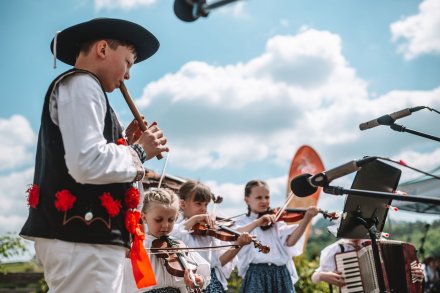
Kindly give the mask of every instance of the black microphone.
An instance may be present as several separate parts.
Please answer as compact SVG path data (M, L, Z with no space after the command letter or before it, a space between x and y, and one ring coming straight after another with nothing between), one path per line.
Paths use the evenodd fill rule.
M174 5L174 11L176 16L181 20L187 22L192 22L196 20L200 17L207 17L210 12L214 9L221 7L225 5L240 0L220 0L207 4L205 0L175 0Z
M354 160L344 164L332 169L313 175L305 173L295 177L290 183L291 190L296 196L301 197L305 197L310 195L316 192L318 187L323 187L327 186L332 181L336 179L357 171L364 165L373 161L377 159L377 157L371 157L367 156L362 159L358 160Z
M209 14L203 10L206 5L206 1L204 0L196 0L192 1L184 0L175 0L174 3L174 7L173 5L175 15L181 20L187 22L192 22L196 20L201 16L205 16L205 17Z
M362 131L368 129L381 125L387 125L387 126L391 125L398 119L411 115L412 113L423 109L427 107L423 106L416 106L418 107L408 108L404 109L390 114L384 115L376 119L363 123L359 124L359 129Z

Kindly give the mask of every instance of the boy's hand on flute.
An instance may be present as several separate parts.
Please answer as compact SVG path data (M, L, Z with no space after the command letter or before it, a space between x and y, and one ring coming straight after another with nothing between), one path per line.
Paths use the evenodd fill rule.
M154 121L152 124L146 131L142 132L139 139L134 142L142 146L147 156L147 160L159 155L163 152L168 152L169 148L166 146L167 140L163 133L157 125Z
M126 136L128 143L128 144L132 144L139 139L142 133L142 131L140 127L139 126L139 122L135 119L133 119L133 120L127 127L125 131ZM145 120L144 123L146 124ZM142 118L144 118L143 115Z

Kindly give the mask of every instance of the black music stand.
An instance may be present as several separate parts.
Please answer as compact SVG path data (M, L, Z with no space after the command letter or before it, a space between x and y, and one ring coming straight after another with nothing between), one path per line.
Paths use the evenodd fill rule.
M337 233L337 238L362 239L371 238L374 260L379 284L380 292L386 292L379 252L376 240L379 238L384 226L388 212L388 208L392 200L388 198L378 198L356 195L348 195L346 199L344 209L339 227ZM393 192L397 187L402 171L383 162L376 160L365 165L357 173L352 185L352 189L365 190L384 192Z

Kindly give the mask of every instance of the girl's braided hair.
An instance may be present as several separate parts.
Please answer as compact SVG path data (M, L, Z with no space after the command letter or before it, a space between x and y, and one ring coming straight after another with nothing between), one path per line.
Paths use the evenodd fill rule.
M143 213L147 213L149 209L152 205L153 203L157 203L163 205L174 208L177 210L179 209L179 199L175 193L171 190L166 188L153 188L146 191L143 203L142 211Z

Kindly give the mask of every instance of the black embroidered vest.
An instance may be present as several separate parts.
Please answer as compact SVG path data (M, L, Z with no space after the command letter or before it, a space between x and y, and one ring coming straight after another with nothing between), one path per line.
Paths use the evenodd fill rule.
M60 130L50 117L49 104L50 97L56 85L63 79L74 74L94 74L76 69L72 69L57 77L52 83L47 91L44 103L38 140L34 179L34 183L40 187L39 202L35 208L30 207L28 218L19 235L55 239L73 242L100 244L109 244L129 247L129 234L125 227L125 212L127 208L124 202L124 196L127 189L131 187L131 183L118 183L101 185L85 184L78 183L69 175L64 158L65 152ZM117 139L121 137L122 130L108 100L107 96L103 90L106 99L107 109L105 120L105 125L103 134L108 143L116 143ZM56 193L62 190L69 190L76 198L72 208L64 212L55 207ZM120 212L112 218L102 204L100 197L107 192L115 201L119 201L121 205ZM77 113L77 119L81 119L81 113Z

